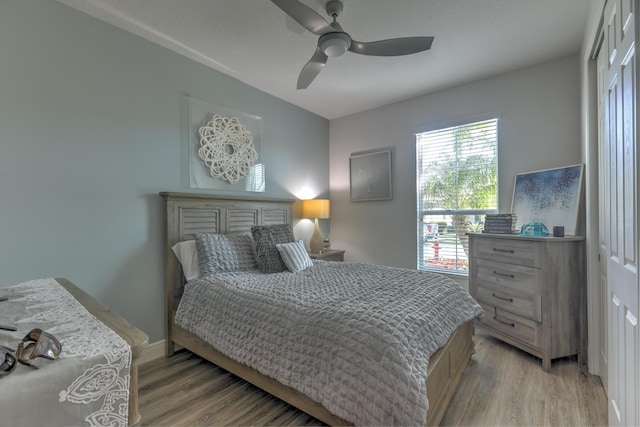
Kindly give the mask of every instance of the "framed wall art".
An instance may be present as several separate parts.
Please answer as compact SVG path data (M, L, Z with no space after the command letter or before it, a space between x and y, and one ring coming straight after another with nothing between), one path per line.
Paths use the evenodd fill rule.
M251 114L234 110L185 95L184 100L186 114L184 162L186 164L188 188L246 192L265 192L265 167L262 160L262 118Z
M350 197L351 201L359 201L388 200L392 199L392 179L391 175L392 149L386 149L384 150L352 153L350 157Z
M583 164L564 167L516 174L512 203L512 212L516 214L518 227L530 222L540 222L546 225L549 230L556 226L564 226L566 235L575 235L581 198L583 174Z

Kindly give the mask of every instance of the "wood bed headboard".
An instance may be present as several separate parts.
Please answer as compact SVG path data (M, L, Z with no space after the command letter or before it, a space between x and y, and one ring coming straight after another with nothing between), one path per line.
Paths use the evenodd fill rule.
M166 210L166 239L165 256L166 262L165 293L168 328L172 327L176 308L179 301L184 283L184 278L181 267L171 250L172 246L181 241L194 239L194 233L249 234L252 226L259 225L286 224L291 222L293 199L263 199L205 194L165 192L161 192L160 196L165 200Z

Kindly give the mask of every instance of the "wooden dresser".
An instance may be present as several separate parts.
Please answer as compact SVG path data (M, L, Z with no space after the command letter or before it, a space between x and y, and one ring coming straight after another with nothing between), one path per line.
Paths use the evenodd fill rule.
M571 236L561 238L473 233L469 235L470 270L469 281L469 291L485 310L484 318L475 323L494 336L542 359L543 370L549 371L552 359L573 355L584 351L581 326L585 317L585 293L584 238Z

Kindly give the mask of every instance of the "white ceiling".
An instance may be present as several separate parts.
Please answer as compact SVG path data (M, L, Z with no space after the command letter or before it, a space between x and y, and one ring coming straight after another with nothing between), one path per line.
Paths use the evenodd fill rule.
M306 90L296 90L297 75L316 49L317 37L304 29L269 0L59 0L60 2L168 48L270 94L329 119L333 119L482 78L579 52L588 14L590 0L344 0L344 11L338 19L345 30L358 42L408 36L434 36L435 40L430 51L399 57L378 57L358 55L348 52L343 56L329 59L325 68ZM324 8L325 0L301 0L326 18Z

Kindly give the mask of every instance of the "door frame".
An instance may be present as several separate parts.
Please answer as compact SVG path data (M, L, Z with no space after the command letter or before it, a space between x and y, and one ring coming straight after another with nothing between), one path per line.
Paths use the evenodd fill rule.
M601 272L599 254L599 182L598 173L599 163L598 146L599 142L598 133L597 76L596 58L601 40L604 7L607 0L594 0L595 5L593 10L597 10L597 20L595 25L587 29L585 40L581 57L582 113L582 159L585 166L585 226L586 247L587 309L586 335L588 339L587 355L589 372L604 378L603 384L606 391L607 363L601 350L604 344L606 347L605 337L601 332L603 325L606 331L607 323L605 301L601 301L600 288L600 276Z

